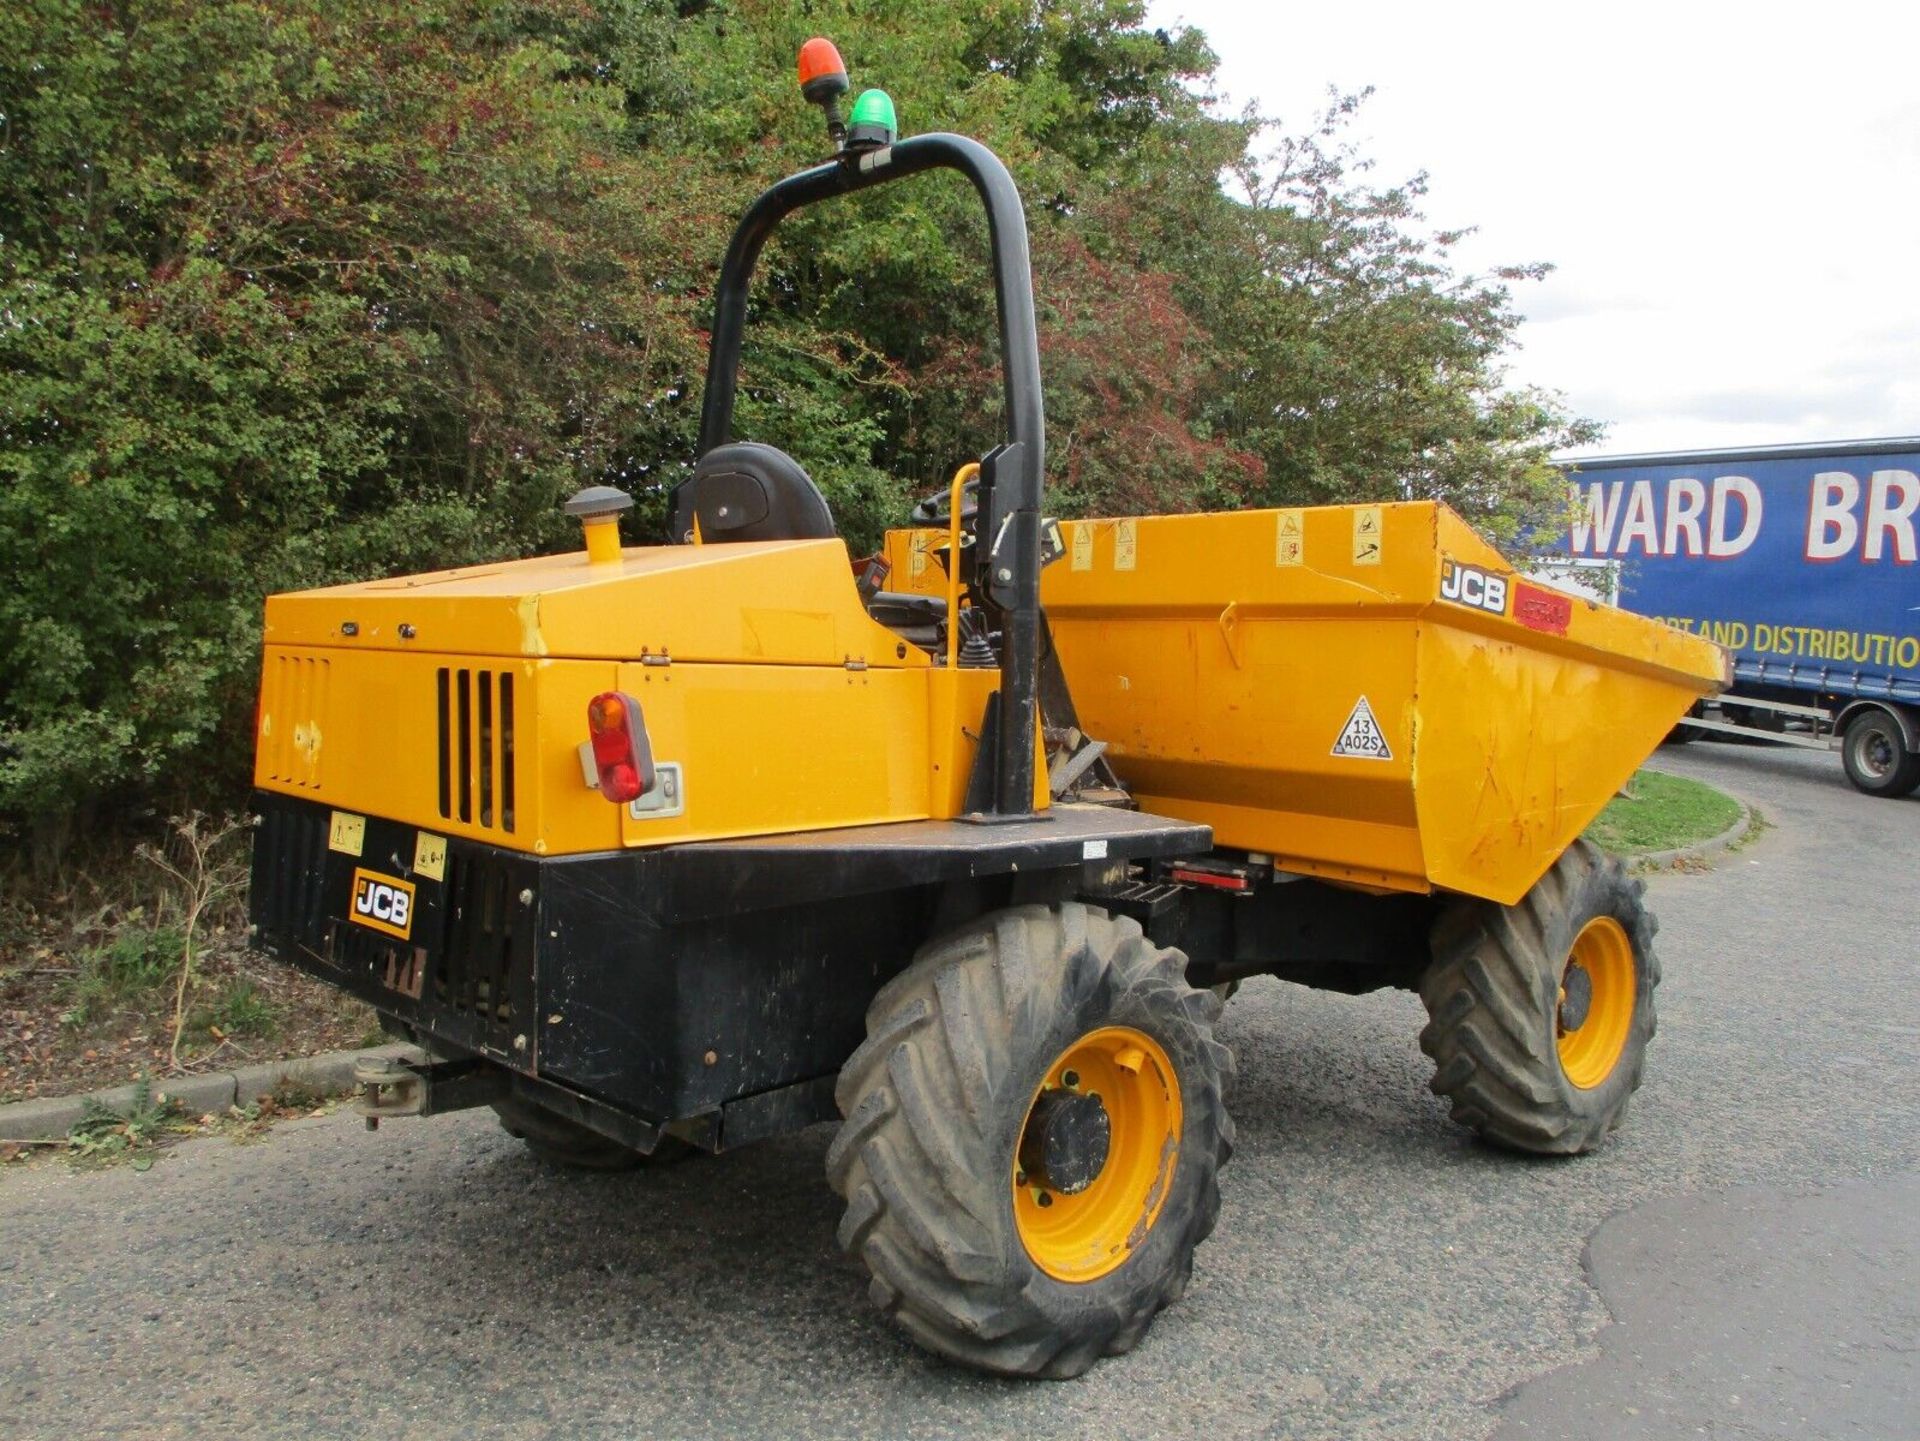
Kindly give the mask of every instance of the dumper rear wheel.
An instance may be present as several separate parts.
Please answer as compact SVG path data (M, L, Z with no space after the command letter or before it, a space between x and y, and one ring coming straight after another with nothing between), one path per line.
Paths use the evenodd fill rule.
M1442 913L1433 928L1433 959L1420 987L1430 1017L1419 1041L1437 1067L1430 1087L1451 1102L1453 1119L1498 1144L1529 1152L1567 1154L1589 1151L1620 1123L1643 1074L1645 1049L1655 1030L1654 992L1660 973L1652 944L1657 922L1643 904L1644 883L1627 875L1619 861L1578 840L1515 907L1461 899Z
M662 1137L652 1153L643 1153L542 1108L516 1099L493 1104L504 1130L524 1143L532 1154L549 1165L588 1170L619 1171L674 1163L696 1154L696 1149L677 1137Z
M1194 1247L1212 1231L1220 1205L1216 1174L1231 1152L1232 1127L1221 1098L1232 1057L1212 1036L1220 999L1185 984L1185 956L1147 941L1136 924L1078 904L1019 907L992 914L924 947L914 963L880 992L867 1013L868 1038L841 1073L836 1098L846 1119L828 1154L829 1179L847 1203L839 1242L869 1268L872 1299L920 1344L943 1356L1001 1375L1067 1377L1135 1346L1161 1308L1179 1299L1189 1281Z

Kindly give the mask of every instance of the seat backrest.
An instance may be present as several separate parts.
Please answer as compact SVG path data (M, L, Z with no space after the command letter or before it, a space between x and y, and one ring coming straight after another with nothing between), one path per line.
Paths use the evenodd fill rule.
M674 490L670 538L677 544L692 541L696 518L703 543L833 538L837 531L823 496L797 461L772 446L747 441L719 445L698 460L693 475Z

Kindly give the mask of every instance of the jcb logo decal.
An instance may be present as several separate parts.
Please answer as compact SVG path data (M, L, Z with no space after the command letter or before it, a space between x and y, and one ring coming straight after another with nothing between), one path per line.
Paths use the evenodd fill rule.
M352 900L349 918L356 923L401 939L409 939L415 899L415 886L410 882L357 868L353 874Z
M1508 602L1508 578L1449 560L1444 562L1439 594L1442 599L1471 608L1480 609L1496 615L1505 615Z

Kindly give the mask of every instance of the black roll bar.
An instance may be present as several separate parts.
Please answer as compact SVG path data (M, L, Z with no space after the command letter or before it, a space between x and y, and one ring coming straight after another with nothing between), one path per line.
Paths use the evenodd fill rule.
M716 301L698 446L700 456L729 441L750 281L762 247L780 220L805 205L935 169L956 169L970 181L987 210L1001 343L1007 446L996 455L990 516L985 493L977 521L979 554L993 557L989 590L1004 614L1000 701L995 739L992 819L1031 818L1034 814L1039 646L1039 543L1044 464L1044 415L1027 231L1018 190L1002 162L986 147L968 137L933 132L880 148L844 151L838 158L788 177L763 192L748 209L732 236L722 267Z

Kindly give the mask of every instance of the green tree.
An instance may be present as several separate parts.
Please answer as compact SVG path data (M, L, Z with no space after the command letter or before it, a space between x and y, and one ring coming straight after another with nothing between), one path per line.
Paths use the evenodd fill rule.
M709 189L694 158L640 154L629 141L632 93L500 10L456 3L413 6L403 30L388 5L179 0L111 7L33 0L0 20L5 139L0 154L0 560L14 581L0 598L0 811L33 818L53 846L98 798L233 781L249 735L260 598L270 590L498 555L560 540L555 498L620 455L683 451L706 249L686 240L685 214Z
M1305 504L1428 498L1445 501L1500 540L1551 518L1561 492L1549 455L1599 436L1596 426L1566 415L1557 395L1505 389L1500 361L1519 322L1509 287L1545 275L1546 265L1511 265L1486 276L1456 274L1450 257L1465 232L1423 232L1418 204L1425 191L1425 176L1382 190L1366 184L1367 169L1341 141L1342 130L1366 97L1340 96L1305 135L1282 137L1268 156L1243 155L1233 167L1243 240L1234 264L1194 292L1194 309L1215 330L1241 337L1226 424L1262 457L1267 477L1255 495L1264 503ZM1245 284L1247 258L1265 284Z
M792 56L810 33L833 34L862 83L892 88L906 129L975 133L1007 160L1029 205L1047 392L1054 508L1081 514L1436 495L1498 533L1540 509L1547 451L1582 432L1549 396L1504 390L1498 365L1516 324L1507 288L1534 272L1456 275L1448 237L1423 230L1418 183L1376 190L1340 140L1350 101L1302 137L1208 108L1215 59L1199 32L1147 28L1140 0L958 0L942 7L731 0L17 0L0 12L0 567L0 815L32 831L46 855L100 804L217 803L237 796L250 741L261 598L270 591L576 544L556 502L578 485L607 479L636 493L631 539L658 538L668 491L692 463L711 285L734 218L762 185L824 156L820 121L795 95ZM984 221L962 181L932 177L815 208L781 227L757 278L737 416L740 432L786 447L814 473L857 550L998 436L1000 396Z

